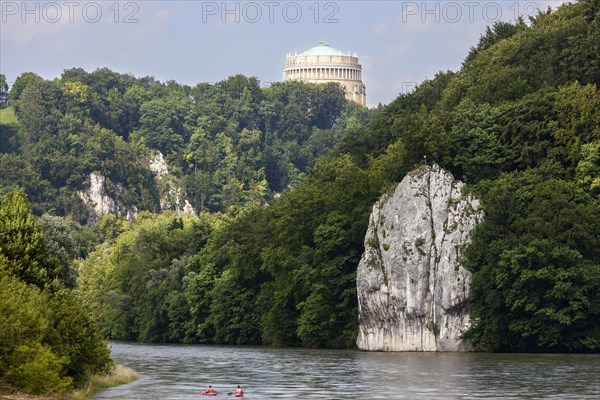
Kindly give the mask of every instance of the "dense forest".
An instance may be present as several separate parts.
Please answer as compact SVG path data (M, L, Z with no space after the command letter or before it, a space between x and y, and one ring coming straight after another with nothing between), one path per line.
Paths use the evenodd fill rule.
M477 351L600 351L600 18L598 1L582 0L516 23L499 22L486 29L457 72L441 72L379 110L368 110L346 102L339 86L282 82L263 89L256 79L237 75L214 85L187 86L118 74L104 68L91 73L78 69L67 70L60 79L48 82L29 72L20 76L7 95L19 121L0 125L0 190L9 204L26 193L43 230L47 250L61 266L47 267L64 288L70 288L105 338L154 342L264 344L318 347L354 347L357 331L356 273L372 204L420 163L437 163L465 183L481 199L486 218L476 229L462 262L472 273L472 327L463 335ZM128 190L124 196L142 211L131 221L110 214L92 226L80 226L87 218L85 206L77 195L89 173L96 171ZM160 192L146 163L152 151L161 151L198 216L160 210ZM14 267L2 265L7 249L4 235L0 255L3 277L18 289L2 296L18 296L19 291L36 290Z
M372 111L346 102L341 86L334 84L319 85L294 82L277 83L262 89L257 79L238 75L214 84L200 84L190 87L173 82L162 83L148 77L138 78L104 68L88 73L78 67L64 71L60 79L46 81L33 73L24 73L16 79L7 97L21 125L3 124L1 132L0 151L2 171L0 190L5 192L17 186L25 189L36 214L51 213L63 216L71 215L78 222L85 223L88 216L85 205L76 193L85 186L87 176L93 172L106 177L108 192L139 209L154 212L160 211L161 187L154 180L148 164L152 152L161 151L177 184L187 193L186 197L198 213L226 211L230 206L265 205L276 195L298 185L308 169L334 146L348 125L368 124ZM118 191L118 186L125 188L123 194Z

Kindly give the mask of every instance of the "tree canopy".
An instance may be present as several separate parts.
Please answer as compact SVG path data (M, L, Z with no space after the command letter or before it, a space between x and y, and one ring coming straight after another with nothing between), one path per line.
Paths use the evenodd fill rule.
M124 75L103 68L90 73L78 68L65 71L61 78L50 82L25 73L8 95L20 121L18 127L1 133L8 140L0 145L0 194L22 186L36 215L72 216L75 221L85 220L86 210L77 194L89 172L102 173L113 190L121 184L128 200L142 211L133 222L107 215L91 228L45 218L42 231L55 239L43 241L25 205L9 207L21 220L31 246L8 251L2 262L12 279L30 280L41 292L47 278L68 281L63 261L74 254L65 225L80 244L77 283L79 299L106 338L160 342L291 345L315 347L354 347L357 330L356 273L372 204L414 168L424 163L437 163L464 182L482 201L485 220L472 234L472 242L461 261L472 273L472 325L465 335L475 349L491 351L598 351L600 344L600 257L599 250L600 170L600 20L596 0L582 0L539 15L527 22L499 23L487 29L457 72L441 72L383 108L370 110L345 102L340 86L285 82L262 88L256 79L238 75L217 83L189 86ZM199 216L193 217L159 210L164 193L148 167L148 158L159 149L165 156L170 172ZM22 265L15 254L22 254L33 261ZM11 204L25 195L4 195ZM15 297L25 289L13 282ZM62 362L48 355L48 363Z
M99 334L94 321L83 309L71 290L67 288L61 280L60 267L69 268L74 254L60 254L59 248L65 250L69 243L58 244L66 238L64 225L61 230L47 228L47 234L43 233L31 212L25 193L21 190L14 190L5 195L0 206L0 297L0 370L0 376L5 377L9 383L33 393L60 393L85 382L92 373L108 371L112 366L109 350Z
M136 228L86 261L84 270L104 271L101 300L90 297L90 304L110 312L97 311L108 326L138 326L138 322L126 324L127 318L142 318L134 310L139 300L147 307L154 303L153 314L143 311L148 327L164 326L156 334L140 327L130 331L114 328L106 332L107 337L209 343L297 345L323 347L353 347L357 329L356 272L372 203L419 164L436 162L462 180L482 199L485 220L473 233L473 239L461 263L473 272L472 324L465 336L476 349L495 351L597 351L599 347L599 253L598 141L600 121L598 59L598 11L593 1L581 1L515 24L501 23L487 29L458 72L443 72L365 118L361 110L343 110L331 132L342 129L334 142L321 133L335 120L336 112L315 113L315 106L304 102L311 87L296 83L275 85L261 92L250 84L230 101L238 104L232 117L203 120L191 135L185 159L197 169L187 187L201 202L203 210L215 210L214 195L205 192L216 175L223 179L219 201L230 206L204 233L196 253L181 249L178 257L167 257L152 271L128 270L139 264L121 253L124 240L142 240ZM246 185L238 175L218 175L218 165L253 165L246 175L255 181L266 179L272 192L294 183L295 189L271 201L271 207L236 208L230 198L243 195ZM116 271L127 276L145 274L148 284L157 273L173 291L154 291L162 300L150 300L140 288L124 285ZM201 84L191 91L194 99L213 99L221 88L229 93L244 80L237 76L216 87ZM302 159L307 145L325 140L332 153L312 152L321 157L312 167ZM266 150L267 164L260 164L260 143L273 140L274 146ZM162 228L161 235L177 237L177 232ZM260 119L253 119L251 110L258 104ZM210 102L198 101L204 107L224 107ZM243 127L235 139L229 134L237 127ZM104 308L105 300L119 307ZM217 125L222 133L211 135ZM175 258L185 266L175 267Z

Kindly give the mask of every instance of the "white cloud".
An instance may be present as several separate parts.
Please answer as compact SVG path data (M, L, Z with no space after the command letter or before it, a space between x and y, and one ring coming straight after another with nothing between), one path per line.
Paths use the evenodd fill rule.
M384 21L378 24L373 28L372 33L377 36L383 36L387 35L390 29L388 23Z
M7 2L0 2L2 9L2 18L0 41L3 45L23 46L40 39L46 39L60 33L65 32L73 34L80 30L83 25L88 23L82 18L69 18L69 11L61 8L43 8L39 2L33 3L31 7L27 9L22 8L25 3Z
M157 8L160 3L144 2L109 2L88 1L84 2L30 2L26 3L8 2L0 2L2 14L1 35L0 40L2 44L19 47L31 44L38 41L45 41L53 46L57 45L56 38L60 37L61 41L76 41L79 34L85 31L103 31L105 36L109 36L115 32L120 32L124 29L133 34L133 39L142 40L156 33L164 30L171 22L179 9L179 4L176 8L169 4L169 9ZM122 37L120 41L127 41L131 37Z

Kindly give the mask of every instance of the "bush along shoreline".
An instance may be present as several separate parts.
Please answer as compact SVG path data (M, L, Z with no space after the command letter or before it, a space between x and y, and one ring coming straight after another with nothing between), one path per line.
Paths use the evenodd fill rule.
M104 389L130 383L138 379L138 375L134 370L125 366L117 364L110 372L103 374L97 374L93 375L80 387L64 393L51 395L49 394L42 394L38 395L25 393L1 380L0 382L0 400L84 400L89 398L98 392Z

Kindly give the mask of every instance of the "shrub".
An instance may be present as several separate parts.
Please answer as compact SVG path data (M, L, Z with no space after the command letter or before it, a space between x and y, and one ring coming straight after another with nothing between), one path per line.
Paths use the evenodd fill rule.
M20 345L11 355L11 365L6 373L6 377L14 384L28 392L36 394L43 393L61 393L71 388L72 382L72 378L68 377L61 377L61 372L66 362L66 358L57 356L50 348L39 343L33 343L30 345Z

